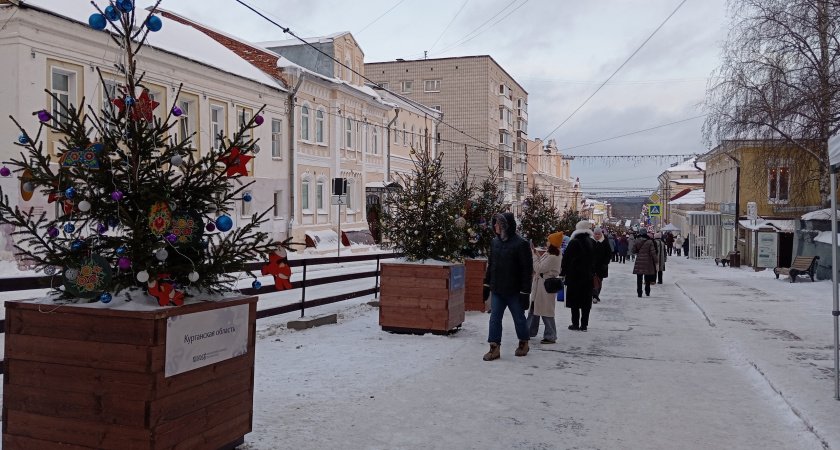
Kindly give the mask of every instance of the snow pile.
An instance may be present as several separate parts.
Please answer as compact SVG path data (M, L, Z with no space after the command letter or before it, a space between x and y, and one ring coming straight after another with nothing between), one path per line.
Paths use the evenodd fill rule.
M818 220L831 221L831 208L827 208L807 213L801 216L801 220L809 221L812 220ZM837 217L840 217L840 211L837 212Z
M338 246L339 238L338 234L332 229L327 229L323 230L307 230L305 233L306 237L315 245L316 249L329 248L335 248Z
M673 200L668 203L671 205L692 205L705 204L705 190L699 189L697 190L693 190L687 193L681 197L677 199Z

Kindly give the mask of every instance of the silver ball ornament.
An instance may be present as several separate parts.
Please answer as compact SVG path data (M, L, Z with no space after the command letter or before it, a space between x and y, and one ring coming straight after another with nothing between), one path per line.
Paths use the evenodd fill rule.
M82 200L78 205L79 210L83 212L87 212L91 209L91 205L88 201L84 200Z
M158 260L163 261L165 261L168 257L168 252L164 249L160 249L156 251L155 256Z
M189 273L188 276L189 281L194 282L195 282L199 279L199 275L197 272L193 271Z
M170 161L172 166L178 167L183 163L183 159L181 156L176 154L172 157Z
M148 281L150 277L150 276L148 272L144 270L137 273L136 278L139 282L144 283Z

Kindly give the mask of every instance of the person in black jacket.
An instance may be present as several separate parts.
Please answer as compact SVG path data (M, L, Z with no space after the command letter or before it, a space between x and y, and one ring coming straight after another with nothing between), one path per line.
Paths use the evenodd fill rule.
M593 233L587 220L578 222L564 253L561 265L561 276L565 276L565 307L572 309L572 324L568 329L586 331L588 327L589 315L592 304L593 277L595 272L595 255Z
M525 356L529 350L529 334L525 315L525 311L529 309L533 270L533 262L529 242L516 233L516 220L511 212L492 215L491 224L496 234L491 244L485 278L483 295L485 300L490 296L491 302L491 312L489 324L489 337L490 351L482 358L487 361L500 358L500 346L502 334L502 321L505 309L510 309L519 342L519 346L515 352L515 356Z
M599 297L601 290L603 281L608 275L608 267L613 253L610 249L609 243L610 237L605 236L601 228L597 227L594 230L595 272L593 280L593 287L592 294L594 303L601 302Z

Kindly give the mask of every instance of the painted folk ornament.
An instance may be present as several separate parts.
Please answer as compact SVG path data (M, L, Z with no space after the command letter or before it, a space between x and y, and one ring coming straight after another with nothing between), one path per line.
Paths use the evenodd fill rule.
M285 248L280 246L277 250L269 254L269 263L264 266L261 271L262 275L273 275L275 282L275 286L278 291L286 290L293 288L290 281L291 273L291 268L288 264L287 256L287 252Z
M68 168L79 164L88 168L91 170L98 170L100 167L97 156L102 150L103 146L103 142L94 142L84 149L78 149L68 150L62 154L59 160L60 166L62 168Z
M105 291L105 286L109 285L111 281L112 273L110 265L106 259L100 255L91 253L90 257L84 258L75 263L71 263L63 272L63 282L66 292L75 297L92 299L100 297Z
M168 206L165 202L156 202L152 207L149 214L148 225L153 234L157 236L163 236L169 228L172 220L172 215Z
M204 230L204 224L199 214L194 211L177 211L171 215L170 232L176 239L172 242L174 246L187 246L196 244L201 240Z
M171 283L161 281L162 278L166 278L170 276L169 274L159 274L156 278L147 282L148 290L151 295L157 298L160 306L166 306L171 303L177 306L183 305L184 301L184 295L182 292L178 292Z

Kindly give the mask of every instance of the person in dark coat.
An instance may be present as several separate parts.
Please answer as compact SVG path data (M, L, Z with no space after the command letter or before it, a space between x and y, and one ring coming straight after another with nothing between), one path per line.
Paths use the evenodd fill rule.
M671 232L672 231L668 231L664 234L663 239L667 249L667 255L670 256L674 253L673 252L675 238Z
M629 251L629 247L628 236L625 234L619 238L618 244L619 246L619 261L617 261L621 263L625 263L628 256Z
M525 356L529 350L528 342L530 338L525 313L529 308L532 283L533 261L529 242L516 233L516 222L512 213L506 212L502 214L493 214L491 224L496 234L491 243L484 283L483 298L491 298L491 313L489 323L489 337L490 351L482 358L487 361L500 358L500 346L502 334L502 321L505 309L509 309L513 318L519 345L515 352L515 356Z
M595 228L594 231L595 271L595 278L593 278L593 303L600 303L599 297L602 287L603 280L608 276L608 266L611 260L612 254L607 241L613 239L604 235L602 228Z
M644 292L648 297L650 294L650 283L656 280L656 265L658 262L658 257L655 245L652 239L641 230L635 241L633 250L636 255L636 259L633 271L637 276L637 292L639 297L642 297L642 285L644 281Z
M568 329L586 331L588 327L589 316L592 305L592 299L593 279L595 271L595 255L593 233L587 220L578 222L565 251L561 265L561 275L565 277L565 307L572 309L572 324Z
M658 257L658 261L656 265L657 275L657 284L663 284L663 273L665 270L665 264L667 260L667 252L666 247L667 245L664 241L664 237L659 233L654 234L654 243L656 247Z

